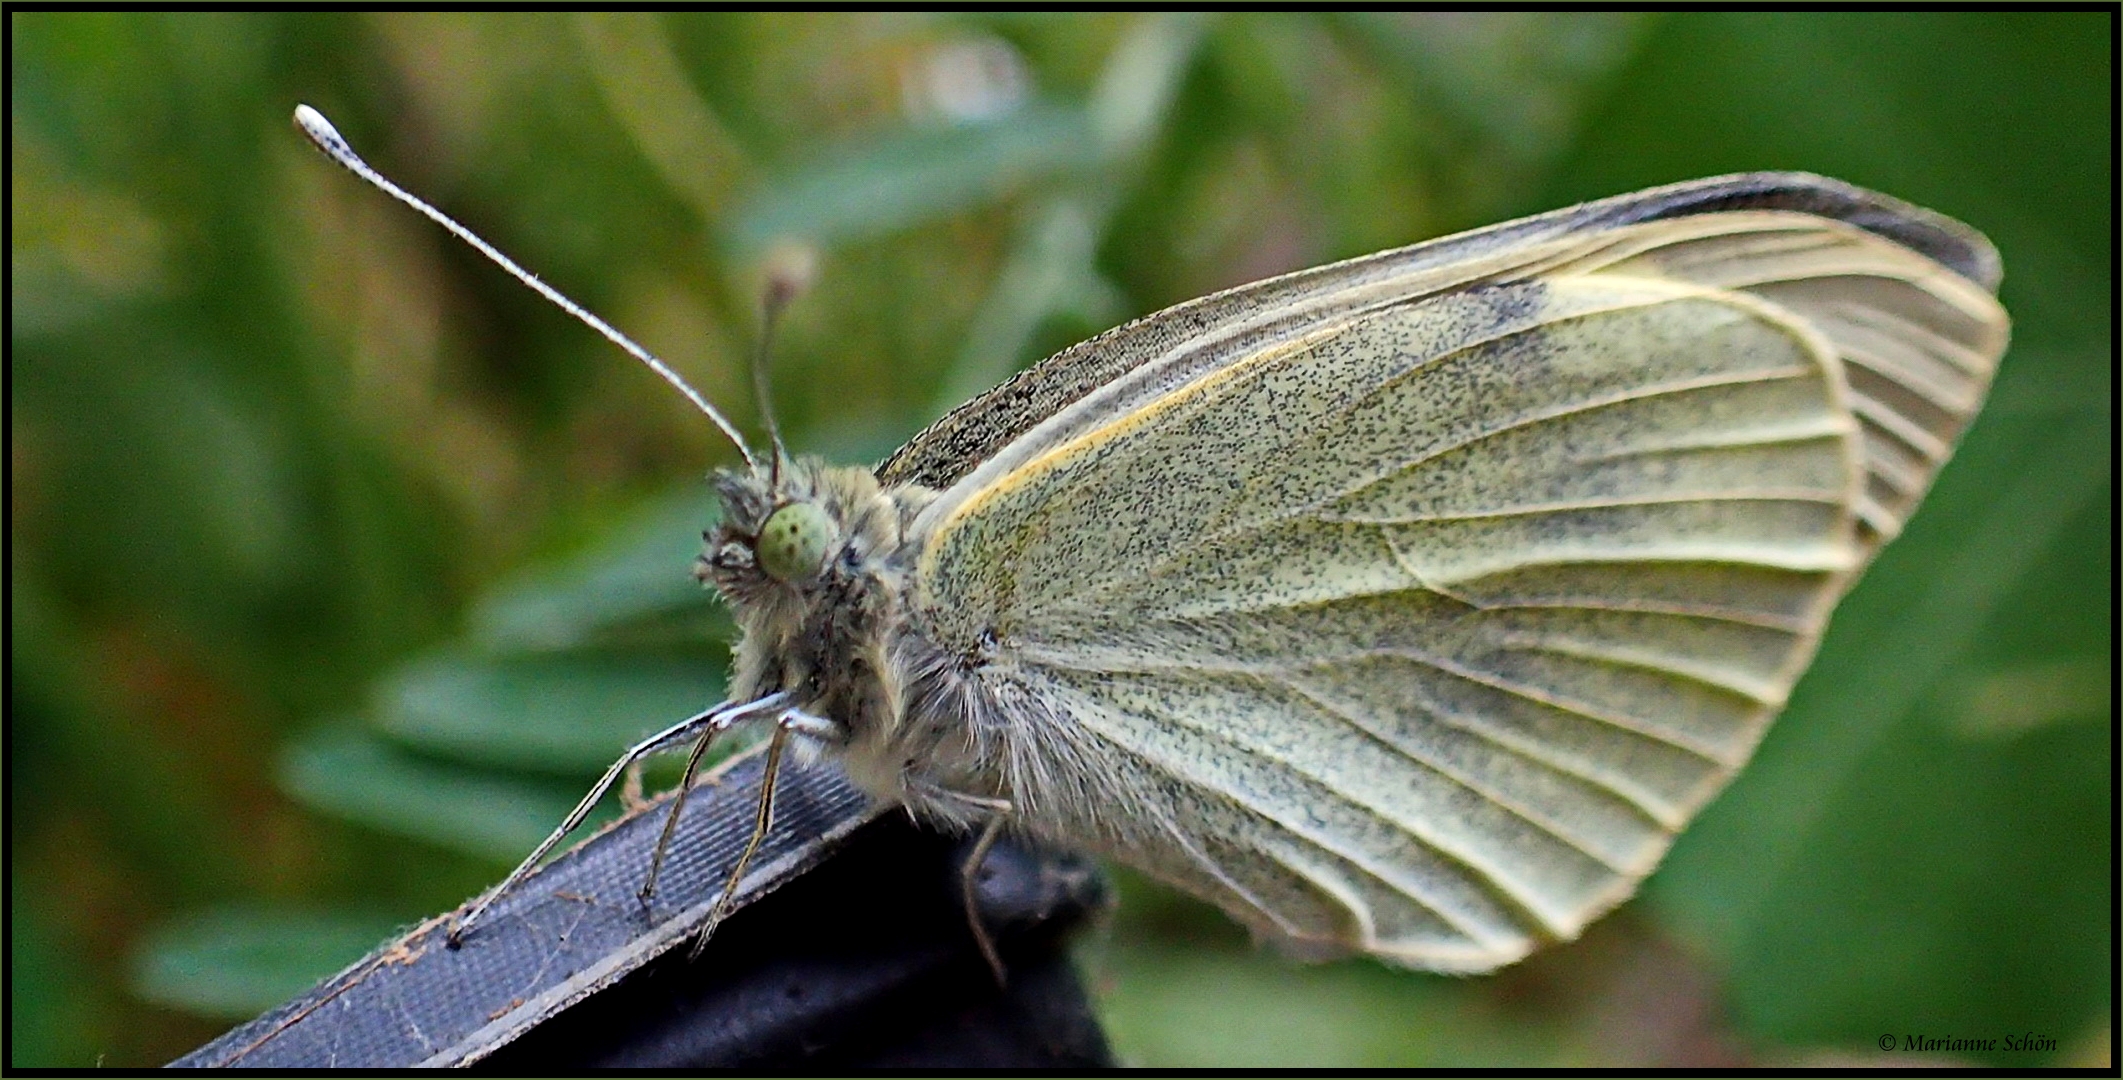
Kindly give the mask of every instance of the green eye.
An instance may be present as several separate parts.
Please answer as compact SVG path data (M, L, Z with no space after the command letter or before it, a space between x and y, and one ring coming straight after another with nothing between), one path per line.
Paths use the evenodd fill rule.
M759 568L777 581L792 582L809 578L818 572L835 531L831 520L815 503L795 502L774 511L761 528L755 548Z

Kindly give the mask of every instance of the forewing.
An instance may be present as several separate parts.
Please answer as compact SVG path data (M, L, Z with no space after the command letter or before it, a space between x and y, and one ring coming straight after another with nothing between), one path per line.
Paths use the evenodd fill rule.
M1691 219L1696 223L1771 210L1842 223L1879 238L1930 273L1943 269L1983 293L1995 292L2001 272L1996 253L1982 235L1949 218L1840 181L1809 173L1743 173L1689 181L1631 193L1241 286L1130 322L1057 354L954 410L890 456L879 468L880 479L945 489L1043 424L1074 430L1094 418L1060 416L1102 389L1113 411L1167 388L1156 381L1126 385L1123 376L1182 357L1197 372L1336 314L1379 290L1403 299L1462 286L1488 275L1527 276L1558 240L1587 237L1632 225ZM2003 315L1992 311L1953 320L1964 328L1973 320L1979 342L1997 339L1990 358L2002 350ZM1981 309L1987 297L1951 300Z
M1880 537L1892 535L1976 404L2003 342L2003 317L1983 289L1877 234L1787 212L1731 211L1566 234L1480 263L1366 277L1294 305L1139 330L1164 346L1010 442L932 505L917 598L924 629L952 652L994 642L995 671L1071 731L1078 764L1111 771L1115 805L1083 808L1033 799L1028 824L1060 838L1099 836L1116 855L1206 896L1272 936L1438 968L1478 971L1578 931L1648 874L1677 831L1745 760L1810 656L1830 606ZM1871 374L1911 394L1857 393L1856 366ZM1881 492L1889 457L1900 482Z

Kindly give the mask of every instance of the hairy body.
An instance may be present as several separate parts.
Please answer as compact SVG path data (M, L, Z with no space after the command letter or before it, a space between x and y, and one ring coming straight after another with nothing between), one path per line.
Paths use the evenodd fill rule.
M1011 676L1009 659L992 632L964 641L943 639L921 610L917 573L928 531L919 514L937 498L933 490L912 484L886 486L867 470L802 459L785 464L777 497L774 478L730 472L716 478L725 513L697 565L696 574L723 594L740 622L732 695L741 702L786 690L801 711L833 721L834 736L798 742L838 761L855 784L872 796L948 828L969 829L998 814L1043 840L1079 845L1111 830L1078 831L1099 817L1075 811L1118 796L1091 760L1096 743ZM801 583L779 582L760 568L754 553L762 528L774 509L800 499L821 507L835 531L819 574Z

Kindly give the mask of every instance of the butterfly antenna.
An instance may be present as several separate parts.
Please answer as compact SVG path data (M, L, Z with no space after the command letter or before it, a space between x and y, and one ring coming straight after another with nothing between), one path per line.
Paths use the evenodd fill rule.
M665 363L599 318L528 272L503 253L439 210L403 189L371 167L352 151L345 139L321 113L307 105L297 105L293 122L320 150L349 171L432 220L500 266L525 285L626 351L678 390L725 434L750 466L756 469L756 459L731 422Z
M766 283L762 295L762 327L759 342L751 358L751 371L757 407L767 426L774 456L771 471L770 488L779 492L781 465L787 454L771 399L769 375L772 343L783 313L791 302L807 288L815 271L815 258L807 247L787 246L769 255Z

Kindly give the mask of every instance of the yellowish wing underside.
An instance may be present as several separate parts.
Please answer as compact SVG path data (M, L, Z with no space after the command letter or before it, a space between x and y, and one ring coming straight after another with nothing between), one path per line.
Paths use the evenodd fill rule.
M1621 242L1571 269L1686 281L1717 289L1740 290L1773 302L1830 340L1843 364L1852 409L1862 425L1867 485L1859 509L1868 555L1899 532L1982 403L2007 342L2009 321L1996 299L1982 288L1924 257L1849 226L1831 226L1786 214L1725 215L1724 227L1705 235L1660 235L1656 228L1622 238Z
M1027 443L1017 457L946 492L919 574L923 620L946 647L994 635L1000 670L1056 724L1072 725L1103 797L1028 806L1026 822L1104 841L1114 856L1213 900L1265 934L1312 953L1358 949L1419 967L1482 971L1564 938L1631 893L1681 828L1747 758L1810 657L1830 607L1874 547L1903 522L1976 405L2003 343L2003 318L1988 294L1892 243L1806 215L1726 213L1615 229L1530 250L1518 268L1489 268L1480 287L1366 284L1376 302L1342 306L1191 378Z

